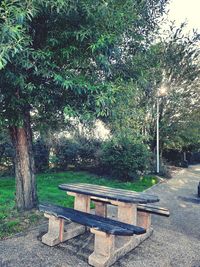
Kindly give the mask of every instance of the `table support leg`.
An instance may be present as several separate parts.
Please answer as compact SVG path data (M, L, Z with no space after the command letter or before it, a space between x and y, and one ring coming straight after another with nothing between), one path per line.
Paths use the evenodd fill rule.
M125 223L130 224L136 225L137 221L137 205L133 204L125 203L123 203L118 206L118 220ZM116 245L117 247L121 247L128 242L129 242L135 238L135 236L118 236L117 238Z
M132 224L136 225L137 219L137 205L133 204L128 204L124 203L118 206L118 220L125 223Z
M97 201L95 202L94 200L95 206L95 214L99 216L106 217L107 217L107 204L102 202L97 202Z
M74 209L85 212L90 213L90 197L82 194L75 194Z
M151 214L146 212L138 211L137 214L137 225L146 229L146 230L150 228L151 226Z

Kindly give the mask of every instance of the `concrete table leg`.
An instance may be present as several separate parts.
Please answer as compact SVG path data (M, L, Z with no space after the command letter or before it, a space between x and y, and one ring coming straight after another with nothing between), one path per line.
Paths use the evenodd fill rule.
M151 226L151 214L146 212L138 211L137 214L137 225L146 229L146 230L150 228Z
M137 217L137 205L129 203L119 203L118 208L118 220L125 223L130 224L136 225ZM136 237L132 236L118 236L116 239L116 245L118 248L122 247L127 243L134 239Z
M95 202L94 200L95 206L95 214L99 216L106 217L107 217L107 204L102 202L97 202L97 201Z
M90 213L90 197L82 194L75 194L74 209L85 212Z
M137 205L133 204L132 204L123 203L118 206L118 220L125 223L129 224L133 224L136 225L137 219Z

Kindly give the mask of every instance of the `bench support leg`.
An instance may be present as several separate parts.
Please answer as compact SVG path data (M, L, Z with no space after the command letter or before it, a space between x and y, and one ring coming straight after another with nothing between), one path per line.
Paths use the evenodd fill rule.
M150 228L151 226L151 214L146 212L138 211L137 214L137 225L146 229L146 230Z
M93 234L95 234L95 238L94 251L89 257L89 264L96 267L105 267L110 265L109 263L112 258L113 255L115 250L115 236L111 235L112 234L107 234L92 228L90 229Z
M96 267L109 267L119 259L136 247L147 238L151 235L152 231L148 229L147 233L142 235L137 236L135 235L126 240L126 237L118 236L116 236L99 231L95 229L91 229L91 232L96 235L95 236L94 252L89 256L89 264ZM118 238L122 238L120 243Z
M65 229L65 223L64 219L60 219L52 215L46 214L44 214L46 218L50 219L49 220L48 231L42 238L42 242L47 245L50 246L54 246L60 243L70 239L84 233L86 231L86 227L82 225L75 223L70 223L66 225L66 232Z
M56 245L60 243L63 236L64 230L64 220L62 219L56 218L55 216L47 214L44 214L45 217L49 219L48 231L42 238L42 242L50 246L52 246Z

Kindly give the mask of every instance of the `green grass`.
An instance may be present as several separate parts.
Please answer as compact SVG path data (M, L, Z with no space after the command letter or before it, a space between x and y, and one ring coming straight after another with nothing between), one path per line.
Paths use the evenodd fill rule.
M126 189L135 191L140 192L148 188L157 183L157 178L152 176L146 176L141 178L134 182L123 182L107 178L97 176L84 172L77 172L67 171L69 172L53 173L48 173L37 175L37 185L39 200L39 202L48 202L57 204L69 207L73 207L73 202L74 198L70 196L66 196L65 192L58 189L58 185L62 183L74 183L78 182L102 185L110 187ZM23 213L18 213L15 207L15 181L13 177L6 178L1 178L0 181L0 239L4 238L20 231L22 231L32 225L36 224L41 217L40 213L36 211L27 212Z

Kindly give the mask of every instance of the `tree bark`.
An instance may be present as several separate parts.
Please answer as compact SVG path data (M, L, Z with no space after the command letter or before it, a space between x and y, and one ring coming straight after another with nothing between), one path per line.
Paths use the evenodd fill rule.
M34 170L34 159L32 145L32 134L30 122L30 113L25 111L24 117L24 121L22 127L14 126L10 126L10 132L12 140L15 150L15 166L16 188L16 201L17 209L21 211L29 210L37 206L37 199L36 184Z

